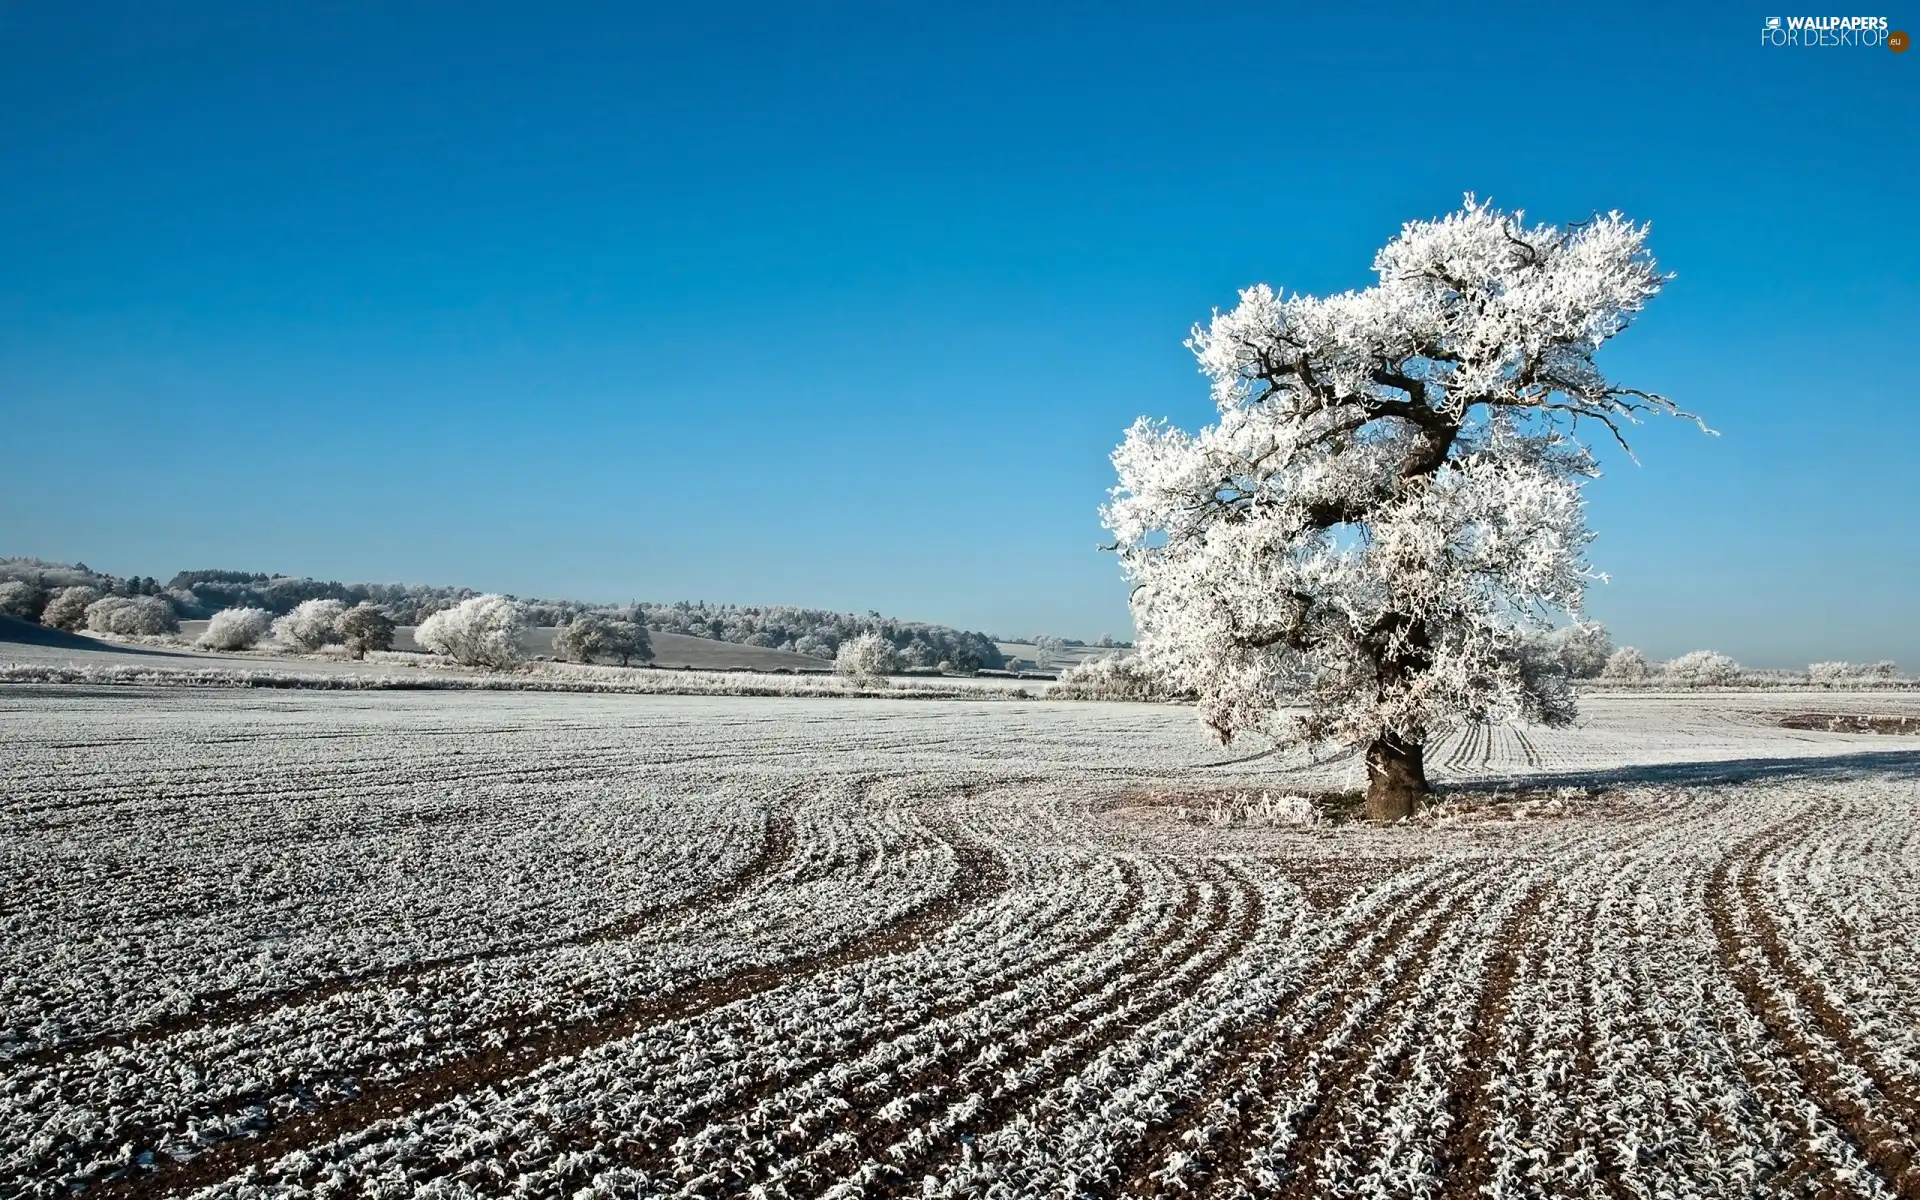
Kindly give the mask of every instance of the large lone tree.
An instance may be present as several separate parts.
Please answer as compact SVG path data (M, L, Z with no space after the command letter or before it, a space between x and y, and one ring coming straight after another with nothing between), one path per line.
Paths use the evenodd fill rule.
M1622 330L1666 281L1643 247L1647 230L1613 213L1558 229L1467 199L1465 209L1435 221L1410 223L1374 257L1375 286L1324 298L1253 287L1188 341L1212 387L1220 419L1193 436L1142 417L1113 455L1120 481L1102 514L1134 588L1132 601L1144 662L1173 686L1199 695L1203 719L1224 742L1252 730L1286 743L1364 749L1371 818L1401 819L1428 793L1424 748L1461 722L1569 722L1575 710L1569 681L1529 649L1529 634L1581 609L1589 540L1580 488L1598 472L1584 439L1589 427L1627 447L1621 428L1648 413L1684 415L1664 396L1611 384L1593 362L1599 347Z

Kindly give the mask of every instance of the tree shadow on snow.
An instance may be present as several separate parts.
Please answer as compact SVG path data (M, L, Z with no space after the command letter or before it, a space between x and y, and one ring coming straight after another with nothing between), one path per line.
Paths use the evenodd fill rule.
M1856 778L1871 774L1920 779L1920 749L1888 749L1838 755L1755 758L1626 766L1602 769L1519 774L1495 778L1452 782L1442 786L1446 792L1483 792L1563 786L1594 787L1637 785L1672 785L1699 786L1793 779L1798 780Z
M0 615L0 643L12 643L67 650L175 658L190 656L165 650L101 640L21 620L12 616Z

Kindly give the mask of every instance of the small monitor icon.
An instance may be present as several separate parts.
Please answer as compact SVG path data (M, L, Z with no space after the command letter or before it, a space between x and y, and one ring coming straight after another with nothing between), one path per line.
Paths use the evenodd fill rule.
M1765 31L1774 31L1779 29L1781 25L1781 19L1778 17L1769 17L1766 21Z

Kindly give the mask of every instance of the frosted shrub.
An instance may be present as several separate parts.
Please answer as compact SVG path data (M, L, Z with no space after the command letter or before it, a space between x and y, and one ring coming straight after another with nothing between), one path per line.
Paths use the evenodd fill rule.
M618 659L623 667L635 659L646 661L654 657L648 630L637 622L597 613L581 613L555 631L554 648L557 655L568 661L585 663L592 662L597 655Z
M1137 656L1110 656L1085 661L1065 670L1046 694L1053 699L1153 702L1171 699L1169 693Z
M1739 664L1729 656L1715 651L1699 650L1682 655L1661 665L1661 675L1670 682L1689 687L1728 686L1738 682L1741 672Z
M46 593L33 585L19 581L8 581L0 584L0 613L26 621L38 621L49 600Z
M882 679L897 667L893 646L877 633L866 633L848 640L841 645L835 659L834 670L837 675L860 681L872 681Z
M432 653L446 656L464 665L507 670L521 659L519 640L523 627L519 606L508 597L489 594L468 599L453 607L432 614L415 631L415 641Z
M290 612L273 622L272 630L275 641L286 649L309 653L342 640L340 622L346 611L346 606L340 600L324 599L310 599L299 604Z
M1602 675L1613 651L1610 635L1602 623L1590 621L1578 621L1557 631L1550 637L1550 644L1568 676L1575 679L1591 679Z
M42 623L52 627L68 630L77 630L85 625L87 610L92 604L101 599L101 592L90 586L73 586L61 590L47 604L41 615Z
M153 636L176 632L179 628L177 616L167 602L154 596L126 597L108 596L95 601L85 609L87 628L94 631L129 636Z
M1809 666L1808 675L1811 682L1822 684L1848 684L1852 683L1889 681L1899 678L1896 663L1884 660L1869 664L1858 664L1842 661L1817 662Z
M1633 647L1622 647L1608 656L1600 677L1612 680L1637 681L1646 679L1651 674L1651 666L1645 654Z
M272 614L265 609L246 607L234 607L215 613L198 641L199 645L207 649L232 651L253 648L266 636L273 623Z
M383 651L391 649L395 630L395 623L383 610L369 603L362 603L343 613L339 620L338 627L341 638L349 652L357 659L364 658L369 651Z

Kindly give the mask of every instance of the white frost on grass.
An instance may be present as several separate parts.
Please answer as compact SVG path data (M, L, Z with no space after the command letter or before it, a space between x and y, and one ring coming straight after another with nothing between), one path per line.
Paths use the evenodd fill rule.
M1194 744L1186 712L1150 706L651 697L447 691L381 694L0 687L9 752L0 758L0 1176L42 1196L152 1168L163 1191L174 1162L231 1142L204 1195L308 1197L388 1190L540 1195L747 1192L773 1197L911 1184L939 1195L1059 1196L1094 1178L1160 1194L1205 1187L1263 1195L1292 1173L1355 1195L1433 1195L1457 1114L1474 1111L1486 1195L1581 1194L1606 1175L1634 1194L1768 1194L1788 1185L1871 1196L1898 1190L1836 1118L1906 1137L1920 1071L1913 979L1920 900L1908 885L1920 791L1909 764L1920 739L1779 729L1794 697L1596 697L1579 728L1450 742L1435 774L1522 789L1429 824L1394 828L1137 820L1111 803L1129 785L1295 798L1336 785L1341 770L1272 757L1242 763ZM347 1117L322 1141L261 1145L247 1132L338 1105ZM1746 782L1699 786L1712 759ZM1634 776L1563 791L1570 774ZM1858 696L1837 703L1912 706L1905 696Z

